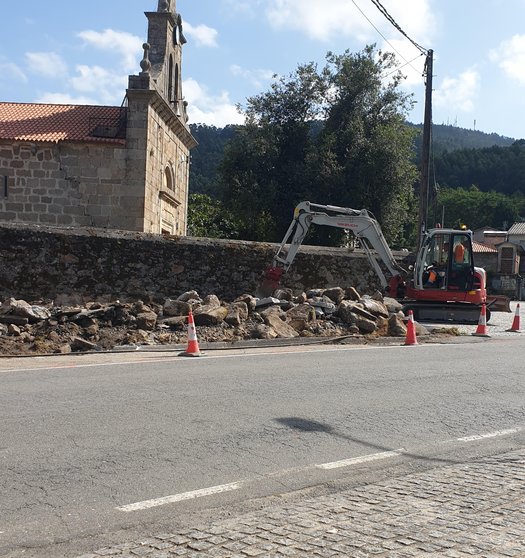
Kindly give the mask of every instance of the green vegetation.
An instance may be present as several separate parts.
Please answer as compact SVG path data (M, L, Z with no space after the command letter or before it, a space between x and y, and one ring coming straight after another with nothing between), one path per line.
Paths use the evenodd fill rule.
M468 188L445 188L439 191L436 199L429 211L431 222L441 222L444 214L444 226L456 228L463 224L473 230L486 226L491 226L498 229L507 228L520 219L521 210L525 209L525 197L517 195L511 197L498 192L482 192L475 185Z
M418 174L421 127L406 123L405 118L412 99L399 90L400 75L395 72L395 58L370 46L357 54L327 55L325 68L319 69L312 63L299 66L291 75L276 79L268 91L250 98L242 109L246 119L246 125L221 128L199 125L190 128L200 145L192 152L190 182L189 231L191 235L265 241L280 241L290 222L294 205L303 200L326 204L368 209L378 218L392 247L409 246L414 242L417 211ZM499 228L510 225L525 214L525 141L448 126L433 125L433 135L430 222L440 222L444 212L446 227L464 223L473 229L484 226ZM341 231L319 227L308 236L311 243L335 245L341 241ZM390 75L388 84L381 78Z

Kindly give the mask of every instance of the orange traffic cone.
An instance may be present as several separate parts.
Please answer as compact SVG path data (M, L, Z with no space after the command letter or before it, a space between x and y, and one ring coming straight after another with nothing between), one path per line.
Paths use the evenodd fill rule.
M508 332L512 332L521 333L520 328L520 304L518 303L516 307L515 315L513 321L511 328L506 330Z
M406 335L406 339L404 345L409 346L418 344L416 337L416 331L413 314L413 310L409 310L408 313L407 331Z
M188 342L187 347L185 351L179 354L179 356L189 356L196 357L201 356L199 345L197 339L196 330L192 311L190 309L188 317Z
M486 304L482 302L482 305L478 325L476 331L472 335L476 336L489 337L486 319Z

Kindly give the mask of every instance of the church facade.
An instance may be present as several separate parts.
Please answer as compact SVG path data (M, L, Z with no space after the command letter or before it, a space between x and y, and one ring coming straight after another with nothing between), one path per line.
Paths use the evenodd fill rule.
M186 235L190 152L196 143L189 130L181 77L182 49L186 41L183 34L181 16L176 11L175 0L159 0L157 12L146 12L148 23L148 37L138 75L130 75L124 101L121 107L0 102L0 222L42 224L59 226L104 228L176 235Z

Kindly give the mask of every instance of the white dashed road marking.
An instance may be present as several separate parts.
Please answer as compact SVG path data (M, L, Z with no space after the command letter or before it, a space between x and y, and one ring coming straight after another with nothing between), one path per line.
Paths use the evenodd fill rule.
M373 454L333 462L315 465L315 467L322 469L332 469L354 465L362 463L394 457L398 456L402 454L406 451L404 448L400 448L400 449L392 451Z
M206 496L231 491L238 489L242 486L243 482L236 482L228 484L220 485L203 489L168 496L144 501L133 503L115 508L120 511L127 512L142 510L163 505Z
M475 435L468 436L460 438L457 438L457 441L462 442L468 442L480 440L490 438L508 435L516 433L522 429L519 427L510 429L497 431L490 433Z

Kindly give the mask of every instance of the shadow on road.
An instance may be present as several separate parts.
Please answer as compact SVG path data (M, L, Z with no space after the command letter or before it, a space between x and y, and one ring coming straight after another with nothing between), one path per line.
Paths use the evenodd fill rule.
M359 444L365 447L384 452L391 451L395 451L397 448L386 447L344 434L338 431L328 424L299 417L284 417L274 419L274 421L287 427L294 430L298 430L304 432L313 432L324 433L332 436ZM402 455L419 460L447 464L455 464L462 463L462 461L440 458L434 458L429 456L425 456L404 451Z

